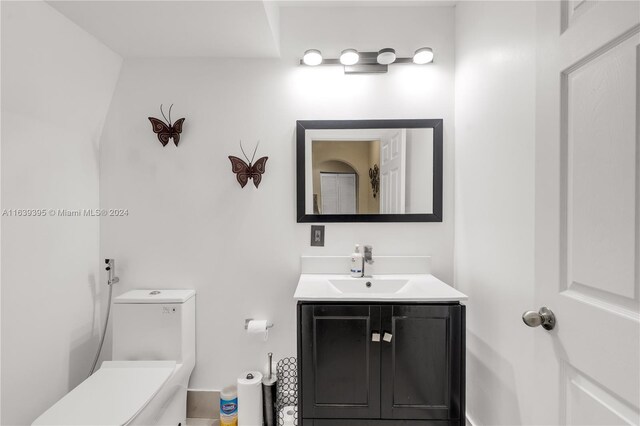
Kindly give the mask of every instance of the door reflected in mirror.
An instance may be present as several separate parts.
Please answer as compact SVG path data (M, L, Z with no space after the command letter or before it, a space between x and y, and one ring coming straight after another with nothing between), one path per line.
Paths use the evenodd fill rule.
M353 121L312 121L298 122L298 218L299 222L312 221L441 221L442 171L442 135L441 120L357 120Z

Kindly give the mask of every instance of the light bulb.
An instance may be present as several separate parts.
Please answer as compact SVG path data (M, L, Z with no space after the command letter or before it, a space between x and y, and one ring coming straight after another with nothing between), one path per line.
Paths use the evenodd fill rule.
M340 60L341 64L347 66L356 64L359 60L359 55L356 49L346 49L344 50L343 50L340 56Z
M379 51L377 57L377 62L382 65L388 65L392 63L396 60L396 54L394 49L392 48L384 48Z
M434 57L432 49L427 47L423 47L415 51L415 53L413 57L413 62L416 64L426 64L432 62Z
M305 52L303 58L304 65L305 64L309 66L316 66L320 64L321 64L323 59L320 51L316 49L310 49L306 51Z

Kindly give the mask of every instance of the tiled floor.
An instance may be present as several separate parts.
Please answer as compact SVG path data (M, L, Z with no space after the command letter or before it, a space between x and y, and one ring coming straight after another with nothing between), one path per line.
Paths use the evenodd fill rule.
M218 426L219 424L219 420L208 419L196 418L187 418L186 426Z

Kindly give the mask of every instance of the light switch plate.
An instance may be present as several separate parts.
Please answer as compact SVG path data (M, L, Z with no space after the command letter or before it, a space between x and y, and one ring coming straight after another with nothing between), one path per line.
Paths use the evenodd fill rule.
M317 246L321 247L324 246L325 232L325 225L311 225L311 241L310 246Z

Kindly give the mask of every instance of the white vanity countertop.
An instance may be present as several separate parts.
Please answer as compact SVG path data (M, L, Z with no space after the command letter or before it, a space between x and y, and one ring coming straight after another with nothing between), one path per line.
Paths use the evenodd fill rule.
M294 296L297 301L360 301L439 302L462 301L467 300L467 296L430 274L396 274L374 275L370 277L354 278L349 275L331 274L309 274L303 273L300 277Z

